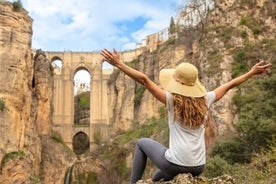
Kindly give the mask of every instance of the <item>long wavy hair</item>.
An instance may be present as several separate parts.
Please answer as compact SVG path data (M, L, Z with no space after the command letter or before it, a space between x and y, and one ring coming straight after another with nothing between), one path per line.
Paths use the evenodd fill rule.
M205 97L197 97L199 98L191 97L186 97L182 95L172 93L172 97L173 95L174 111L174 118L180 122L184 125L194 129L198 128L202 125L201 124L205 122L207 118L206 117L208 109L206 104L206 100Z

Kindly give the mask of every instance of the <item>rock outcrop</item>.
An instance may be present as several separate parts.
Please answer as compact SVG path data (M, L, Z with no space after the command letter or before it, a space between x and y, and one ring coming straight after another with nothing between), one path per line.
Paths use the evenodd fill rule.
M149 179L150 180L141 180L136 183L139 184L207 184L205 183L212 184L236 184L236 181L232 177L228 175L224 175L210 179L201 176L199 177L194 177L190 174L178 174L173 180L169 181L157 182L153 182Z
M0 147L1 170L0 183L24 183L34 176L39 175L41 156L41 144L35 123L36 111L36 106L33 102L32 93L33 67L33 61L31 57L32 22L32 20L26 11L14 11L12 4L0 1L0 51L0 78L1 82L0 89L0 100L5 103L4 108L0 113L0 140L1 138Z
M52 87L51 64L46 59L42 52L37 52L34 58L31 50L32 30L32 20L24 9L15 9L14 4L4 1L0 1L0 78L1 82L0 89L0 99L2 106L0 113L0 158L1 162L0 173L0 183L10 184L29 183L63 183L65 173L70 164L76 158L71 150L63 144L59 135L52 131L51 126L51 111Z

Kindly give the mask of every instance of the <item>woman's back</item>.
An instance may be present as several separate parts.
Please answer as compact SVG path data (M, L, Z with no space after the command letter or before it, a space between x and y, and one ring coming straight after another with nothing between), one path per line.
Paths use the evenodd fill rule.
M204 124L207 118L207 111L205 115L205 119L198 128L194 128L189 126L182 122L175 121L174 111L174 107L172 95L168 91L166 94L166 105L168 112L168 122L170 130L170 137L169 148L166 152L166 158L170 161L176 164L189 166L202 165L206 163L206 159L205 155L206 151L205 147L204 134L205 129ZM215 100L215 92L208 92L206 95L206 105L208 109Z

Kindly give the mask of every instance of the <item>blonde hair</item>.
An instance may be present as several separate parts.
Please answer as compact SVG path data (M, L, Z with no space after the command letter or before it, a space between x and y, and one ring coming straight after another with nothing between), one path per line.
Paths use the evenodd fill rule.
M205 97L196 97L198 98L192 97L188 97L181 95L172 93L172 97L173 95L174 111L174 116L175 120L178 120L182 124L190 127L191 128L199 128L201 124L205 122L208 109L206 104L206 100Z

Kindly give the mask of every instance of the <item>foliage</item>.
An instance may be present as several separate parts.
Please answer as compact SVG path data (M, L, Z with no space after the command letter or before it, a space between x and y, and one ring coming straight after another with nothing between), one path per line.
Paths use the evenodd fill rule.
M210 177L215 177L220 176L224 174L230 174L232 172L233 168L233 166L231 165L226 161L222 158L219 156L217 155L211 158L207 161L206 168L203 174L207 177L212 178Z
M61 135L56 132L52 131L52 133L51 138L57 142L58 143L64 144L64 142L61 136Z
M276 40L274 39L264 39L260 41L255 43L247 42L244 43L246 44L242 47L235 48L234 53L234 61L235 61L232 66L232 77L234 78L244 73L258 61L255 60L259 59L263 59L269 62L275 62L276 58Z
M246 30L242 30L244 31L241 31L240 35L242 38L246 38L248 35Z
M85 183L86 184L97 184L97 174L93 172L89 172L87 173L82 173L77 175L76 177L77 178L73 180L72 183L73 184Z
M207 25L207 16L209 11L208 2L211 2L208 0L188 0L186 6L188 6L191 11L195 13L193 13L199 20L199 25L201 25L201 30L203 31ZM191 20L192 24L194 24L194 20ZM191 27L192 27L192 25L188 26Z
M242 164L235 165L235 169L232 169L231 174L234 178L236 178L238 183L272 183L270 184L275 183L276 179L275 173L276 169L276 162L275 157L276 159L276 155L275 138L272 144L275 146L271 146L269 150L265 151L261 151L260 153L254 155L250 164L246 165L240 165Z
M90 104L90 96L89 95L85 95L83 92L81 95L80 93L79 100L79 105L81 109L85 109L88 108L89 110Z
M85 183L90 184L97 184L97 174L93 172L89 172L87 178L87 182Z
M117 142L121 144L125 144L129 142L132 139L138 139L142 137L150 137L153 133L155 128L159 123L159 121L154 119L152 119L153 123L150 124L139 128L140 129L134 130L132 130L128 131L120 136L119 136L114 140L115 144Z
M219 35L225 43L226 40L232 39L231 38L235 29L232 27L224 27L223 29L222 27L221 33L220 31Z
M135 94L134 101L135 107L138 107L140 104L143 96L146 89L143 85L136 85L135 90Z
M229 164L250 162L250 159L249 154L251 153L245 141L241 141L239 138L235 137L229 137L228 139L222 140L216 143L211 152L210 155L212 157L218 156L228 162Z
M165 106L161 106L158 110L158 112L160 116L160 118L166 118L167 112Z
M221 70L219 68L220 63L223 57L221 53L218 49L214 48L216 49L212 50L208 56L209 66L204 69L205 72L209 74L215 74L221 72Z
M6 153L4 157L2 158L1 163L1 170L7 162L11 159L16 158L22 158L26 157L26 154L22 151L15 151L7 153Z
M225 160L230 164L250 162L252 158L253 154L258 153L262 149L269 149L269 145L273 139L273 136L276 135L276 123L275 125L276 117L275 113L276 111L276 99L275 95L276 91L276 81L275 68L271 68L271 73L267 76L253 76L257 79L248 81L242 85L242 87L236 94L233 98L233 101L237 108L237 112L239 115L239 121L235 124L236 134L230 138L220 142L215 145L211 153L212 156L218 155ZM244 58L243 53L236 58ZM276 65L276 59L273 60L273 65Z
M262 31L262 26L260 25L263 25L251 16L246 16L248 17L243 17L240 22L240 25L242 25L246 26L252 30L254 34L260 34Z
M4 100L0 99L0 110L3 111L5 107L5 103Z
M117 169L119 176L123 177L128 175L129 173L129 171L126 163L126 159L125 159L121 162L120 163L117 168Z
M175 25L173 17L171 17L170 23L169 32L171 35L175 33L176 33L176 25Z
M13 10L17 12L22 10L23 8L21 1L22 0L18 0L12 3L13 7Z
M235 61L232 66L232 78L234 78L238 76L247 71L247 66L245 60L245 54L243 50L239 50L241 51L238 51L234 57Z
M99 145L101 141L101 133L102 132L98 131L94 133L93 136L95 144Z
M62 145L64 148L67 154L68 155L72 155L72 151L71 150L68 146L64 141L62 137L58 132L52 131L51 130L50 136L54 141Z
M203 174L208 177L214 177L219 176L223 174L227 174L231 175L235 179L237 183L275 183L276 179L275 175L276 165L276 146L275 138L271 141L270 148L266 151L263 150L259 153L253 155L251 163L246 165L242 164L230 164L219 156L217 155L211 158L207 161L206 168Z

